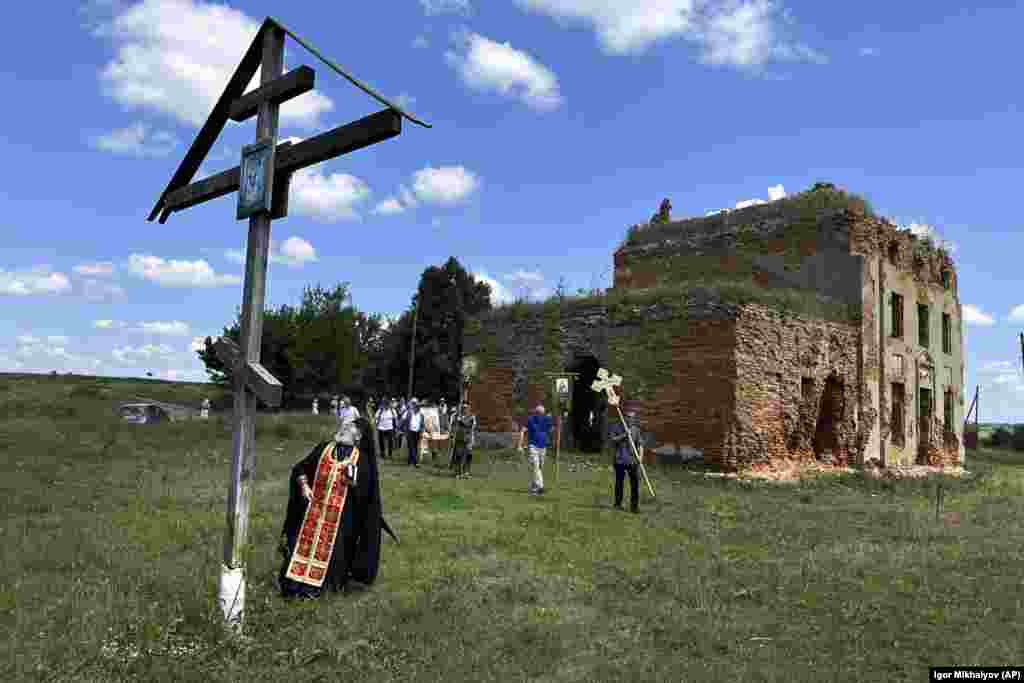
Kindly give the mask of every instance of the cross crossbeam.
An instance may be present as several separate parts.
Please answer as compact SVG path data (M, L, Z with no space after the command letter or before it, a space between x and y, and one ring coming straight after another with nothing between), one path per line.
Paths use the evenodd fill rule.
M304 65L287 73L283 76L253 90L234 101L230 106L229 117L232 121L241 122L257 115L259 104L264 101L279 105L286 101L312 90L315 83L315 73L313 69Z
M245 360L240 347L232 340L222 336L214 344L214 350L221 362L232 369L233 375L241 378L242 382L266 405L275 407L281 404L283 387L281 383L259 362Z
M401 133L401 116L391 110L383 110L295 144L285 143L276 147L274 176L278 177L341 155L346 154L394 137ZM240 167L235 167L193 183L169 193L165 199L159 223L165 223L169 214L211 200L238 190L240 186Z

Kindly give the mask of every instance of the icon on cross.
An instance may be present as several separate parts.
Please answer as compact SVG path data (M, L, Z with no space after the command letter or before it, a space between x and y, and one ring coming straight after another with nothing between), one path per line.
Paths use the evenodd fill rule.
M599 392L606 392L608 396L608 401L610 405L618 405L620 399L615 392L614 387L622 385L622 378L618 375L610 375L606 369L600 368L597 373L598 379L593 382L591 386L592 390Z

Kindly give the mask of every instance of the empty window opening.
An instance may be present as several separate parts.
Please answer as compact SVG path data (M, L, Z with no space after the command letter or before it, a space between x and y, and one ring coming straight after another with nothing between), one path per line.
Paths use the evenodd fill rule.
M814 382L813 378L807 377L803 377L801 380L801 396L802 400L807 401L813 396Z
M917 308L918 316L918 337L919 345L926 348L929 346L929 306L925 304L918 304Z
M891 336L894 338L903 338L903 299L902 295L893 293L891 296Z
M899 252L898 247L896 243L891 243L888 249L888 254L889 262L893 265L897 265L898 261L898 256Z
M948 270L943 270L941 276L942 285L945 290L949 290L951 286L951 278L950 274Z
M942 338L943 352L948 354L952 352L952 333L951 316L947 313L942 313Z
M890 435L890 440L894 444L902 447L905 443L905 403L904 384L900 382L891 383L891 397L892 399L890 420L891 424Z
M945 429L947 433L955 432L954 421L954 392L948 388L944 395L944 419Z

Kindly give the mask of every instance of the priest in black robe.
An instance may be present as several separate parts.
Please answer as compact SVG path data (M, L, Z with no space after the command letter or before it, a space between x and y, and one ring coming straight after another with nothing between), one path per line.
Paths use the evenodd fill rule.
M286 516L282 530L280 547L283 562L279 575L280 588L284 597L317 598L326 591L335 592L348 588L366 587L373 583L378 575L382 541L382 531L386 530L394 537L383 518L376 448L369 425L364 418L359 418L338 433L334 441L321 442L301 461L292 468L289 478L289 497ZM289 578L288 574L313 492L319 486L324 487L317 479L329 468L323 467L325 450L334 445L333 459L343 461L352 456L353 448L358 444L359 456L354 466L342 466L339 476L343 477L347 488L337 523L338 528L321 586L316 586Z

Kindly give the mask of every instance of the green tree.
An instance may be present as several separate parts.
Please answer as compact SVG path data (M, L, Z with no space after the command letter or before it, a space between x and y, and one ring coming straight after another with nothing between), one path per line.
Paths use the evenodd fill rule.
M386 358L386 367L379 370L377 376L383 378L384 390L393 394L405 394L407 389L410 347L412 343L412 331L417 301L420 305L416 322L416 350L413 394L435 398L441 395L451 401L458 397L464 329L467 319L491 308L490 286L473 278L455 257L451 257L441 266L431 266L424 270L410 310L406 311L389 328L382 342L381 351Z

